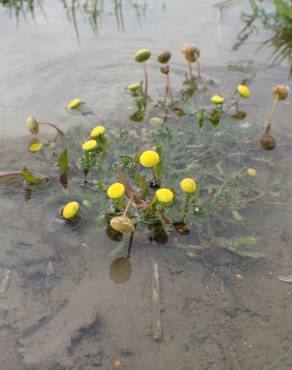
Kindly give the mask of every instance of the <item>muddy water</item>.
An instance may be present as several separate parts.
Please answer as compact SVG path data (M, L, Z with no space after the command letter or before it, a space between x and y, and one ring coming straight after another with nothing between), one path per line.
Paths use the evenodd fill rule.
M56 197L44 198L39 191L29 202L25 201L21 182L15 179L1 184L0 207L1 224L0 259L0 326L1 370L84 370L116 368L138 370L158 369L183 370L243 370L292 369L291 346L292 286L279 281L277 276L292 274L291 198L283 204L252 210L253 231L264 236L260 248L265 257L259 262L236 260L222 249L222 239L213 241L213 249L197 255L192 249L175 247L174 242L158 247L137 236L130 261L126 263L127 243L113 243L96 226L95 220L84 220L77 226L64 225L59 219L59 207L69 198L65 191ZM25 117L32 113L41 119L58 122L65 128L80 125L81 117L68 115L64 110L65 102L79 95L101 119L124 116L120 95L126 85L140 79L141 71L129 58L138 47L151 46L154 52L165 46L173 51L173 83L182 80L186 68L179 52L182 42L194 40L201 45L204 73L220 80L223 92L231 90L241 74L228 72L222 66L225 62L253 59L256 76L252 86L254 99L247 103L250 123L262 122L267 110L271 86L279 82L288 83L285 66L268 71L264 54L252 56L253 42L234 55L230 49L235 32L240 29L239 16L245 3L238 2L223 9L220 18L210 2L194 1L149 1L146 7L135 8L125 1L121 12L115 15L111 1L106 3L94 30L89 16L80 8L76 9L75 28L71 10L65 10L62 1L43 1L43 10L36 6L34 19L28 12L25 18L20 14L18 24L14 14L0 6L1 33L0 92L1 170L17 170L25 166L46 174L46 163L40 164L29 154L24 154L28 139L24 132ZM290 163L291 130L289 126L291 105L288 101L277 115L275 130L282 137L279 149L272 154L273 160L288 171L288 181L281 186L291 188ZM158 262L161 294L162 342L154 342L152 338L152 318L151 281L153 260ZM151 88L154 96L161 94L161 79L154 63L151 69Z

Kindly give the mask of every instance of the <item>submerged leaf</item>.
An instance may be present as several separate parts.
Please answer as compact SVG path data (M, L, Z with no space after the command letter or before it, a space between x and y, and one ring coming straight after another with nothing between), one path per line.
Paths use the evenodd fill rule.
M36 177L25 167L24 166L23 172L23 176L26 181L31 185L34 185L42 183L43 181L47 181L49 179L45 178L42 178Z
M68 150L66 149L62 151L59 156L58 163L59 168L61 171L65 171L69 169L69 163Z

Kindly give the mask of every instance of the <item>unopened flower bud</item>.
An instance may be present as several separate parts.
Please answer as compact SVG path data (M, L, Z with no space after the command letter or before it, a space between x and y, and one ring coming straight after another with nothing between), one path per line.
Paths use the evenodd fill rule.
M28 131L32 133L33 134L38 134L39 130L39 124L36 119L32 116L29 116L27 119L26 124Z
M141 63L145 62L151 57L151 53L149 49L140 49L140 50L136 52L134 56L134 60L139 63Z
M163 51L159 53L157 57L158 62L163 64L167 64L169 61L171 57L171 53L168 51Z
M272 93L273 97L278 99L279 100L283 100L287 99L289 91L289 90L288 86L282 85L277 85L272 88Z
M193 63L197 61L197 60L200 56L200 50L197 46L193 44L189 44L185 43L183 48L182 51L182 52L185 56L186 60Z
M167 75L169 74L170 69L168 65L161 67L160 70L162 74Z
M264 134L261 139L261 145L263 149L269 151L273 150L276 146L276 141L274 137L269 134Z
M126 216L119 216L112 218L110 222L110 226L116 231L120 232L121 233L132 233L135 229L133 221L128 217Z

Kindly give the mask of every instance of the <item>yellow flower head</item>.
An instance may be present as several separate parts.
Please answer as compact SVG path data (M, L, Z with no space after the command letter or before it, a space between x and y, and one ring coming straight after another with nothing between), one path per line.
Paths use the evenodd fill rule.
M125 186L121 183L114 183L108 187L107 191L107 195L112 199L117 199L123 196L125 192Z
M174 197L174 196L173 192L169 189L165 188L162 188L156 191L156 197L159 202L163 203L167 203L172 201Z
M237 90L241 97L244 98L250 98L250 94L251 95L249 87L245 85L241 84L240 83L237 87Z
M223 97L219 95L214 95L213 97L212 95L211 101L213 104L218 105L222 105L224 102L224 97Z
M67 105L67 109L74 109L78 108L81 104L81 100L78 98L76 99L74 99L70 101Z
M29 152L34 153L36 153L41 150L42 146L43 146L42 143L38 142L33 142L35 143L30 144L28 148Z
M33 134L38 134L39 130L39 124L36 119L32 116L29 116L27 119L26 124L28 131L32 133Z
M105 127L101 126L97 126L91 131L91 135L90 136L95 139L96 139L104 134L105 130Z
M256 169L252 168L248 168L247 173L249 176L253 177L257 176L257 172Z
M79 203L75 201L74 201L65 205L62 212L63 218L67 220L71 220L75 218L79 215L80 209Z
M186 193L192 193L196 191L197 189L197 185L195 181L193 179L189 178L185 178L180 182L180 186L182 190Z
M94 151L97 146L97 144L95 140L90 140L86 141L86 142L82 144L82 148L84 152L89 152Z
M159 162L160 160L159 155L156 151L150 150L149 150L141 153L139 160L141 165L148 168L156 166Z

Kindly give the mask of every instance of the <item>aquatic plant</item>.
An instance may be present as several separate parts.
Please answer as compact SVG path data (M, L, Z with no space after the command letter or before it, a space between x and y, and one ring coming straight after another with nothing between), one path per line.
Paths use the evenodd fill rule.
M276 140L270 133L272 126L272 122L276 109L278 102L287 99L289 90L287 86L281 85L277 85L273 87L272 91L272 95L274 99L273 105L270 113L267 120L266 127L265 131L261 139L261 145L264 150L272 150L275 148L276 144Z
M151 55L151 53L149 49L141 49L137 51L134 56L134 60L138 63L143 63L144 71L144 94L146 98L148 94L148 73L147 66L146 62L150 59Z
M165 99L166 101L167 97L169 97L172 104L174 105L174 99L170 84L170 80L169 75L170 71L170 67L168 64L169 61L171 57L171 53L168 51L163 51L159 53L157 57L158 62L162 64L162 66L160 69L161 73L166 77Z
M247 99L251 96L250 89L244 81L236 87L233 96L228 100L228 93L223 96L215 91L206 98L207 104L195 108L193 99L185 99L179 94L169 102L148 100L147 105L140 102L148 95L141 91L141 84L130 84L126 91L130 103L141 104L140 117L133 125L132 117L121 127L111 120L93 125L90 118L90 126L70 130L66 135L54 124L40 123L33 117L29 117L26 123L28 131L35 136L29 143L30 151L52 171L45 177L36 177L28 170L0 173L1 180L14 176L25 178L26 200L30 198L41 187L59 205L59 193L70 197L60 213L60 217L70 224L86 220L88 216L104 229L111 240L120 241L128 234L130 247L137 229L147 235L148 240L164 244L173 239L192 233L202 244L227 231L240 233L248 221L247 210L260 202L278 200L283 195L279 191L279 182L284 181L279 168L273 166L270 159L266 158L258 143L259 132L256 125L246 126L234 123L234 115L230 114L230 105L240 112L238 106L240 99ZM288 89L280 84L272 89L274 104L266 124L265 140L271 136L272 119L278 102L288 98ZM40 141L39 134L41 125L52 126L58 135L47 143ZM151 55L143 49L136 57L138 62L145 63ZM170 52L163 52L157 60L166 67L170 57ZM68 190L60 192L56 179L56 169L62 186ZM233 252L239 254L243 253L238 244ZM80 109L76 103L69 108ZM86 181L81 181L83 171ZM169 89L169 79L165 85Z
M273 0L272 2L274 7L273 11L268 11L261 0L249 0L252 13L250 14L243 12L241 18L245 24L244 28L240 32L237 36L237 40L233 47L236 50L252 35L259 32L256 22L259 20L263 28L269 30L272 34L272 36L262 43L261 47L264 46L271 46L274 50L271 55L272 65L279 64L285 60L287 60L289 65L289 74L292 75L292 16L291 11L292 7L291 0Z
M194 78L192 70L192 63L196 63L197 65L198 78L200 79L201 77L201 71L199 57L200 59L200 50L197 46L193 44L189 44L185 43L183 47L182 52L183 53L188 64L189 81L191 82Z

